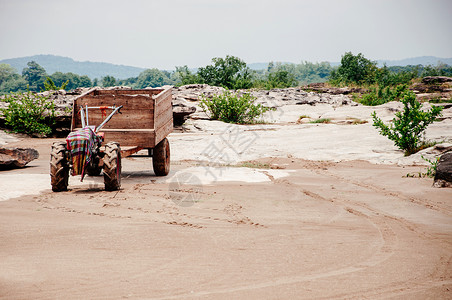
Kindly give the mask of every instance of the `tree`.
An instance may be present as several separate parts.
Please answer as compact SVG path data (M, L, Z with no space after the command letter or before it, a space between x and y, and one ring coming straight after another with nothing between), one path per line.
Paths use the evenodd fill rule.
M27 67L23 69L22 74L23 77L27 82L31 91L38 91L43 88L44 88L44 83L47 77L47 76L46 72L44 68L34 61L32 61L27 63Z
M267 87L268 88L270 89L275 88L287 88L295 85L298 83L294 76L291 72L284 70L280 69L275 71L268 74Z
M64 90L69 82L70 81L67 81L60 86L56 86L53 80L49 77L47 77L45 82L44 83L44 89L42 90L49 91L53 91Z
M104 87L108 87L115 86L116 82L116 79L112 76L108 75L104 77L102 77L102 86Z
M23 92L27 90L27 83L20 75L16 74L13 78L5 81L0 85L0 92L2 93L17 92Z
M203 68L199 68L198 73L201 82L211 85L224 87L230 89L246 89L252 87L252 81L251 70L247 67L246 63L239 58L227 55L225 59L221 58L212 58L213 65L209 65Z
M442 107L438 106L434 106L428 111L421 111L421 103L416 99L416 95L411 91L406 91L401 101L404 105L404 110L401 112L397 112L392 125L385 125L381 119L377 117L375 112L372 113L373 121L373 126L377 128L383 136L386 136L395 143L396 146L405 151L405 155L409 155L418 152L426 142L426 141L422 139L422 135L428 125L434 122L436 118L441 115Z
M155 68L152 69L148 69L140 73L138 77L137 82L135 87L139 89L149 87L158 87L172 83L165 73Z
M181 83L179 84L184 85L199 83L200 81L199 77L195 74L191 73L191 72L186 64L185 66L181 67L176 67L176 73L175 71L176 80L180 80Z
M0 85L4 82L15 78L13 77L18 74L17 73L15 69L8 64L0 64Z
M15 69L8 64L0 64L0 92L4 93L21 91L25 91L27 87L27 82L17 73Z
M371 61L367 59L360 53L355 56L351 52L346 52L342 57L341 64L338 69L331 73L331 80L336 83L343 83L348 84L353 83L358 84L362 84L366 83L370 84L375 82L375 73L377 69L376 62Z
M79 77L79 87L91 87L92 85L91 79L86 75L83 75Z

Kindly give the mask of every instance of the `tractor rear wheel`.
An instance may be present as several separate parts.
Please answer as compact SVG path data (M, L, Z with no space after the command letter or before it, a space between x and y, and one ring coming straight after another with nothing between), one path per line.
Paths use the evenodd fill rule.
M68 160L67 147L65 142L55 142L51 147L50 168L51 184L53 192L67 191L68 182L69 174L69 165Z
M156 176L165 176L169 173L170 169L170 147L169 142L166 137L159 143L157 145L153 150L153 168Z
M103 168L104 178L105 190L110 191L119 190L121 185L121 153L119 143L111 142L106 145L103 161L104 165Z

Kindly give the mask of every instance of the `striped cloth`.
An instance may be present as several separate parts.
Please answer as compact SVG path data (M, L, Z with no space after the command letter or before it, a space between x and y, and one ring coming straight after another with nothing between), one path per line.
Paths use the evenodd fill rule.
M67 149L71 152L72 170L72 175L81 175L81 180L82 182L85 175L85 169L87 165L88 165L92 158L92 154L95 148L97 143L100 142L100 138L94 133L92 128L87 126L83 128L70 133L66 139L67 145Z

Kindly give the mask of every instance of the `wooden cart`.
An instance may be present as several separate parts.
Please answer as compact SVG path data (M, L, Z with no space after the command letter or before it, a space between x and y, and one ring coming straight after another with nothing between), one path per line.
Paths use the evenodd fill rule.
M164 176L169 173L170 165L170 150L169 143L166 137L173 129L172 96L171 88L167 89L156 88L136 90L125 89L109 90L95 89L81 95L74 100L72 117L71 132L82 128L82 118L81 109L86 107L95 109L89 109L87 115L88 125L100 125L108 114L105 107L122 107L121 113L114 116L99 130L99 134L103 136L105 146L99 147L98 151L87 168L88 175L98 175L104 170L105 189L110 190L116 190L120 188L121 157L127 157L143 149L148 149L148 155L152 157L154 173L158 176ZM52 146L50 169L52 189L56 191L67 190L69 169L71 169L70 154L66 147L65 143L59 142Z

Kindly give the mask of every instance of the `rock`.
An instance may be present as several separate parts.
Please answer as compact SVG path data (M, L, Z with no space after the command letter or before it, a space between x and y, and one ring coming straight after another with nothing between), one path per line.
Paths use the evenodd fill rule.
M447 82L452 82L452 77L440 76L427 76L422 79L422 82L425 84L444 83Z
M21 168L31 161L38 158L39 154L37 150L30 148L0 148L0 169L9 168L13 168L17 167Z
M183 124L190 114L192 114L196 112L196 107L187 107L177 106L173 106L173 120L174 126L180 126Z
M437 187L452 187L452 152L447 152L441 156L437 167L436 174L434 180L434 186Z

